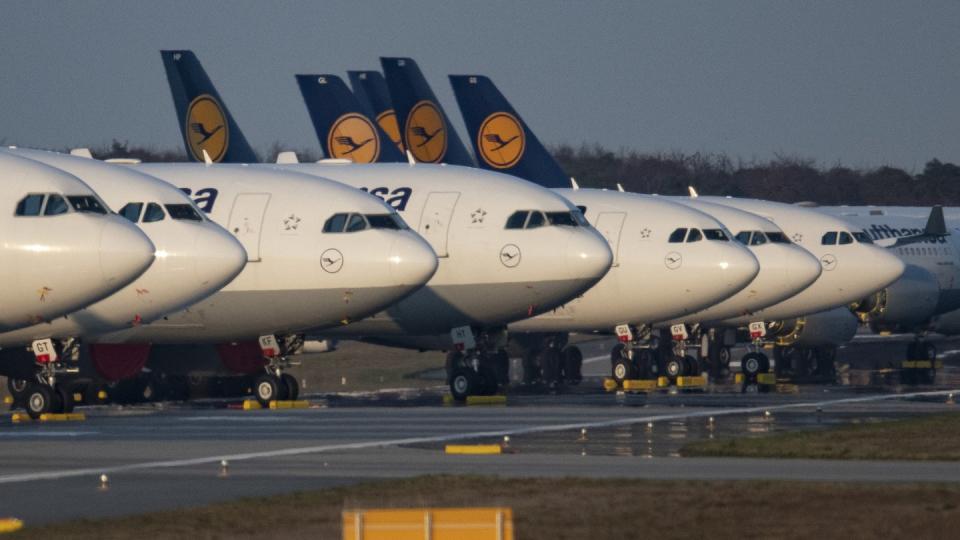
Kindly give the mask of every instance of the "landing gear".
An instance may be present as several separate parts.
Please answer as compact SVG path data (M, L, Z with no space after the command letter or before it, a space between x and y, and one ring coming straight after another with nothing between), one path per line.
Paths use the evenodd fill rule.
M741 371L745 374L746 378L755 380L758 375L769 371L770 365L768 357L761 352L749 352L741 360Z
M290 335L284 336L264 335L259 338L259 343L267 364L264 368L265 373L254 379L253 390L255 397L262 407L268 407L271 401L294 400L299 397L299 385L294 377L283 372L291 366L298 365L289 357L296 351L302 349L304 337L300 335Z
M778 376L833 378L836 374L836 347L818 347L814 348L779 345L774 345L775 372Z
M31 384L26 393L25 406L27 412L30 417L37 420L43 414L54 412L57 407L54 396L55 394L49 386L41 384Z
M918 339L907 346L906 360L900 372L900 376L902 384L933 384L935 380L936 376L937 363L936 359L937 351L934 345L922 339Z
M463 350L453 350L448 353L446 361L447 376L451 394L456 401L464 401L471 395L495 395L501 387L509 382L509 356L504 348L506 344L506 330L478 332L476 337L470 328L460 328L453 331L455 345L461 346ZM457 336L465 340L459 342ZM525 369L525 377L530 372ZM464 337L469 333L469 339Z

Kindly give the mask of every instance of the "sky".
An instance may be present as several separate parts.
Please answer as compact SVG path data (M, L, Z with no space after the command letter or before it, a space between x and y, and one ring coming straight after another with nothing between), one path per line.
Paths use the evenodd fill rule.
M598 144L615 151L724 153L736 159L762 161L781 156L813 159L823 166L873 167L891 165L918 172L932 157L960 164L960 2L886 1L799 2L787 1L540 2L462 1L317 2L105 1L58 2L6 1L0 14L0 143L49 148L102 145L116 139L160 149L182 146L159 49L194 49L253 147L263 152L276 141L288 149L319 147L294 80L294 73L344 73L349 69L379 69L379 56L409 56L415 58L462 136L462 123L446 74L488 74L545 144Z

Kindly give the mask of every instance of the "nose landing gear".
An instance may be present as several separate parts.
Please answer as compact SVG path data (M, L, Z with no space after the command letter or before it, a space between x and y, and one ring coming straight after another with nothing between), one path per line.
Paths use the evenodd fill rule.
M505 329L475 332L467 326L454 329L451 333L456 349L449 352L446 361L446 370L451 394L456 401L465 401L470 395L495 395L501 386L509 383L509 357L505 349L507 336Z
M61 344L59 352L51 339L35 340L31 346L38 368L33 379L17 380L8 379L8 385L14 398L14 406L22 406L31 418L36 419L46 413L68 413L74 411L73 391L65 384L58 381L58 375L78 373L78 368L67 363L75 363L79 356L79 343L72 339L64 340Z
M283 371L299 363L292 360L290 356L302 348L304 337L300 335L291 335L278 337L271 334L259 337L260 346L267 363L264 367L265 373L257 377L254 381L254 395L261 406L268 407L271 401L296 400L299 396L300 389L296 378Z

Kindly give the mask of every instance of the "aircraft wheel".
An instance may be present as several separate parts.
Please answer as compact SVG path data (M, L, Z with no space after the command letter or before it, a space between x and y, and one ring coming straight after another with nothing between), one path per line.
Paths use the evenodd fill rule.
M461 402L465 401L468 396L478 394L479 387L481 382L478 374L471 369L463 367L459 367L454 370L449 383L451 394L455 400Z
M678 376L682 375L685 371L685 359L686 358L674 355L666 360L664 367L665 374L671 381L675 381Z
M510 357L506 350L500 349L493 355L494 367L496 374L498 383L505 386L509 384L510 380Z
M695 376L700 375L701 371L700 363L697 358L687 354L684 358L684 365L685 367L684 374L688 376Z
M545 383L550 386L557 386L560 382L560 366L561 358L560 351L553 347L548 347L538 355L542 372L542 378Z
M568 346L562 350L562 368L564 380L569 383L575 385L579 384L582 380L582 366L583 356L581 350L575 346Z
M753 377L769 369L769 360L761 353L752 352L745 354L741 361L741 369L744 374ZM766 365L766 369L764 369L764 365Z
M296 378L289 374L285 373L281 375L281 384L286 389L287 399L293 401L297 400L300 394L300 389L299 384Z
M26 392L24 406L29 416L34 419L38 419L42 414L52 412L55 405L52 389L48 385L35 384L31 384Z
M936 347L931 343L924 343L922 349L924 355L924 359L931 360L935 360L937 353Z
M495 395L499 387L497 372L493 366L481 364L478 374L480 379L479 390L481 395Z
M75 405L72 389L66 386L58 385L55 389L60 406L58 408L58 412L66 413L70 413L74 411Z
M270 401L279 400L280 389L281 387L280 381L276 376L264 374L259 376L255 381L254 388L254 393L257 400L264 408L269 406Z
M537 365L536 358L536 354L532 351L525 351L522 359L523 371L523 385L533 385L540 377L540 369Z
M725 369L729 369L729 365L732 358L732 353L730 347L721 347L719 351L719 359L721 367Z
M454 370L462 365L463 355L460 351L452 350L447 353L445 361L445 368L448 383L451 380Z
M612 373L614 379L618 384L622 385L625 380L635 379L637 375L633 364L628 358L620 358L614 362Z

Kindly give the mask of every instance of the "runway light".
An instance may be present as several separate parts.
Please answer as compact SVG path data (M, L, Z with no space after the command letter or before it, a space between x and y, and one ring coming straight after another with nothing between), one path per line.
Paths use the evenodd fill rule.
M109 486L109 479L107 475L105 474L101 474L99 479L100 481L99 489L102 490L107 490Z
M587 439L587 429L585 428L581 428L580 433L580 437L579 435L578 441L586 441Z
M510 436L506 435L503 438L503 445L504 447L508 447L510 443Z
M769 410L765 410L764 412L764 416L767 418L771 417L772 414L771 413Z
M221 460L220 463L220 467L219 476L223 477L227 476L228 472L229 464L227 460Z
M648 422L646 425L646 427L649 431L649 429L653 429L654 425L653 422Z

